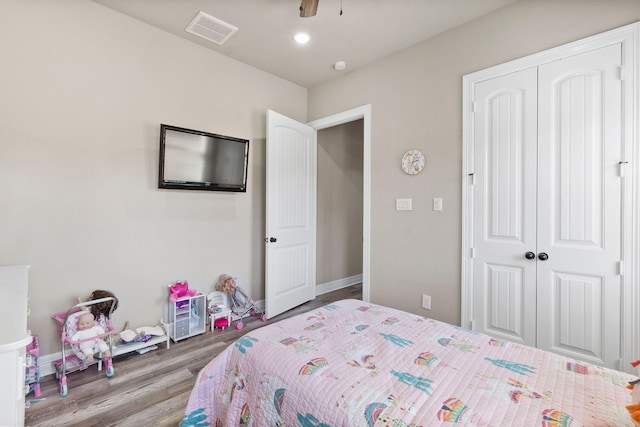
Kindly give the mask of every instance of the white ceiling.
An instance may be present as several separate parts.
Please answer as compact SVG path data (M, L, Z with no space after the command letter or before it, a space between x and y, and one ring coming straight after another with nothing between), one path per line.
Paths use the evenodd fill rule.
M93 0L95 2L245 63L305 87L312 87L327 80L353 70L480 16L519 0L320 0L316 17L299 18L300 0ZM183 31L200 10L240 29L222 47ZM312 38L308 45L300 46L293 43L293 34L299 31L308 32ZM335 61L345 61L348 67L343 71L333 70ZM343 14L339 14L342 6Z

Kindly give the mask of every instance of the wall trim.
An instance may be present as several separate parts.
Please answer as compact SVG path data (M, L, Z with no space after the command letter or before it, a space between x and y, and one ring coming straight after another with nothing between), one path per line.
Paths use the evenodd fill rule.
M38 361L40 370L40 376L43 377L55 374L56 371L54 366L54 362L62 358L61 352L56 352L58 353L49 354L39 357Z
M320 295L331 292L336 290L341 289L357 284L362 283L363 274L353 276L319 284L316 287L316 295Z

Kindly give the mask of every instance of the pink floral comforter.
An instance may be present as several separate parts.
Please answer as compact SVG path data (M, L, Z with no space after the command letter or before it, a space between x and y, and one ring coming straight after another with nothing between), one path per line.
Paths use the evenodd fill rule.
M340 426L434 426L460 424L484 426L633 426L625 406L630 404L630 392L625 387L635 376L580 362L534 348L499 340L464 329L397 310L355 300L343 300L253 331L239 339L205 367L200 373L189 400L181 426L290 426L317 427Z

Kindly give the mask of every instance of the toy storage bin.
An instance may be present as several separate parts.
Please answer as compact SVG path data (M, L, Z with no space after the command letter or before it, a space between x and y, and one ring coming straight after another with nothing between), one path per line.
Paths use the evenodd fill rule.
M39 363L40 349L38 335L33 335L31 343L27 345L25 359L25 396L33 391L35 399L41 397L40 382L40 372Z

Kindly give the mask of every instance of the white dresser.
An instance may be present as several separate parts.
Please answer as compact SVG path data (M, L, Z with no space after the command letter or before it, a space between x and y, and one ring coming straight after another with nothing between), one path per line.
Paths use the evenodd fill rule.
M28 266L11 266L7 267L0 267L0 294L4 303L0 313L0 367L0 426L20 426L24 425L25 405L25 348L31 341L31 337L27 328L28 298Z

